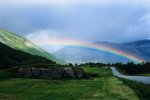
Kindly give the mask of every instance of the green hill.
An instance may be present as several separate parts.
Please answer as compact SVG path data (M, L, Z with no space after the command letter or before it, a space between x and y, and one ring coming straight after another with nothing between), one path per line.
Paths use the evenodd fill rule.
M64 64L66 62L64 61L59 59L51 54L50 54L44 50L40 48L28 40L14 33L1 29L0 30L0 42L15 49L23 51L27 53L29 53L33 55L36 55L48 58L49 59L55 61L60 64Z
M44 57L39 56L35 55L32 55L28 53L23 52L19 50L16 50L12 48L1 43L0 44L0 69L6 69L11 68L15 66L30 65L41 63L39 64L56 64L56 62L54 62Z

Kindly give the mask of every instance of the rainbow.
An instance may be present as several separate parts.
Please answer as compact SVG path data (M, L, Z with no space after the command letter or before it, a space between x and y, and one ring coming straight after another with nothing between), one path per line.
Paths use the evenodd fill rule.
M39 41L34 41L35 44L36 42L36 44L41 46L44 45L58 45L71 46L75 46L88 48L95 49L101 51L108 52L119 56L124 57L133 61L137 63L145 62L145 60L143 60L143 59L136 56L132 54L130 54L126 52L112 48L101 44L98 45L94 44L88 44L85 42L73 40L67 40L69 39L65 40L60 40L56 39L52 40L48 39L44 39Z

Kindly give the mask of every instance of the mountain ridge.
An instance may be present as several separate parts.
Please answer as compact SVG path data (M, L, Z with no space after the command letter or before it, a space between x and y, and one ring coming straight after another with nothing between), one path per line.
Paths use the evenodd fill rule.
M150 40L148 39L141 39L143 40L139 40L130 42L123 43L123 45L134 46L136 45L137 46L148 44L150 44Z
M65 47L60 50L56 52L55 53L56 56L64 59L68 61L69 62L73 63L77 63L79 61L84 61L79 63L91 62L95 62L110 63L114 63L119 62L126 63L134 60L127 59L123 57L121 57L117 55L103 51L94 50L86 48L73 47L74 46L70 47L72 46L67 46ZM129 54L130 55L134 55L134 56L147 61L148 60L149 62L150 58L146 55L142 53L139 49L128 46L121 44L114 43L108 42L101 41L103 42L98 41L91 44L102 45L103 45L107 47L113 48L113 49L125 52Z

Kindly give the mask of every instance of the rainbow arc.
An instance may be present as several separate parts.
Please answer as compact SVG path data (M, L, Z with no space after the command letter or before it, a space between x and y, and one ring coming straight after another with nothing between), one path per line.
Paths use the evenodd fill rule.
M49 40L48 39L44 40L36 41L37 44L42 46L43 45L60 45L69 46L73 46L84 47L94 49L101 51L108 52L119 56L124 57L138 63L145 62L145 60L142 60L144 59L138 57L134 55L120 50L110 47L106 46L107 45L97 44L99 45L93 44L88 44L84 42L80 41L72 40L60 40L54 39L56 40Z

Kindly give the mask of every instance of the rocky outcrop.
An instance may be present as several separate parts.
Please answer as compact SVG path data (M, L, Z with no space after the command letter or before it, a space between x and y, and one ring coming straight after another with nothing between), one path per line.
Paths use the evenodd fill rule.
M86 74L84 70L80 68L66 67L54 67L44 68L28 67L22 68L24 67L18 69L18 74L24 77L31 78L35 78L50 79L56 79L71 78L82 78L86 77Z

